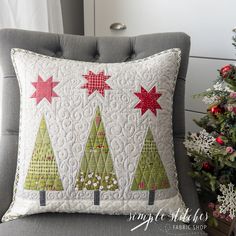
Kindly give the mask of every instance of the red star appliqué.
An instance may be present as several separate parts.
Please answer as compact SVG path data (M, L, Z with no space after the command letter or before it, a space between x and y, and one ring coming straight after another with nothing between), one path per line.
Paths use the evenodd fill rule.
M39 75L38 77L38 81L36 82L32 82L32 84L35 88L36 90L31 97L32 98L36 98L36 104L40 104L38 103L44 98L46 98L51 104L52 98L53 97L58 97L58 96L53 90L53 88L60 82L54 82L52 81L53 77L50 77L48 80L44 81L43 80Z
M87 79L88 82L80 88L87 88L88 90L88 94L90 95L95 91L97 91L104 97L105 90L111 89L111 88L105 81L111 77L107 75L105 75L103 71L97 74L96 74L91 71L88 71L90 72L86 75L83 75L84 78Z
M156 117L156 110L158 109L162 109L160 105L158 104L157 99L162 95L156 92L156 87L154 86L149 92L146 90L141 86L141 92L137 93L134 93L140 100L138 104L133 108L137 109L141 109L141 113L142 115L148 110L150 110Z

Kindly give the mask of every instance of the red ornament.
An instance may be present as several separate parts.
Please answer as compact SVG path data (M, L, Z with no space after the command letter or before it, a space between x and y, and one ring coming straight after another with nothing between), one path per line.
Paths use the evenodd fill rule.
M223 139L222 141L222 136L219 136L214 140L221 145L225 144L224 143Z
M223 112L223 110L218 106L213 106L212 108L211 106L211 111L215 116L215 114L219 114Z
M209 172L213 170L213 168L211 164L208 162L206 161L202 163L202 169L205 171Z
M224 79L228 77L229 73L232 71L233 67L232 65L227 65L223 67L222 67L220 71L220 74Z
M208 204L208 208L212 210L215 210L215 204L213 202L209 202Z

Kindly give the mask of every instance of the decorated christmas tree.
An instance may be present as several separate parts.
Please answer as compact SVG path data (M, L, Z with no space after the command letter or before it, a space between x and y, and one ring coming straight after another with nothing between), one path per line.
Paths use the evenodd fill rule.
M131 190L135 191L140 190L145 190L149 191L149 198L148 202L149 206L154 204L155 196L155 191L159 189L163 189L171 187L170 186L169 181L163 164L159 155L156 144L151 131L149 127L145 140L144 145L142 149L141 155L135 173L132 185Z
M199 194L203 202L209 203L209 207L213 210L213 215L216 217L221 217L230 221L232 219L236 216L236 192L235 188L236 184L236 65L230 64L223 67L219 70L218 78L213 87L200 95L208 106L205 116L198 121L194 122L203 129L198 133L190 133L185 142L186 147L192 163L193 170L191 174L194 179L195 179Z
M79 191L85 189L94 191L94 205L100 205L100 191L113 191L118 189L118 183L116 175L114 170L113 163L106 137L104 125L102 120L101 115L99 108L98 108L95 115L85 149L84 155L81 162L79 172L77 178L76 187Z
M59 174L58 169L50 139L46 124L45 118L43 117L40 123L40 126L37 135L35 145L29 167L24 186L25 190L34 190L40 192L40 205L45 207L46 203L46 191L62 191L63 189L62 183Z

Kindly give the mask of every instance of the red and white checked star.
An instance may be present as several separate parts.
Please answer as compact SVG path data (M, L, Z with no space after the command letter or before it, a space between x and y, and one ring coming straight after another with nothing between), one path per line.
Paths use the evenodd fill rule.
M105 90L108 90L112 88L105 82L112 76L105 75L104 72L105 71L100 72L97 74L96 74L91 71L89 71L87 75L83 75L83 76L88 82L80 88L84 88L88 89L88 93L90 96L93 92L98 91L104 98L105 92Z

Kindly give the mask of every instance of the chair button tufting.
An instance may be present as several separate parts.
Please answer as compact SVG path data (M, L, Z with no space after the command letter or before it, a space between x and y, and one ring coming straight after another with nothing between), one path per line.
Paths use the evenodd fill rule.
M56 51L55 54L56 57L61 57L62 55L62 51L60 50L58 51Z
M95 60L98 60L100 56L99 53L96 53L94 56Z
M133 59L137 56L136 55L133 51L133 53L131 53L130 58Z

